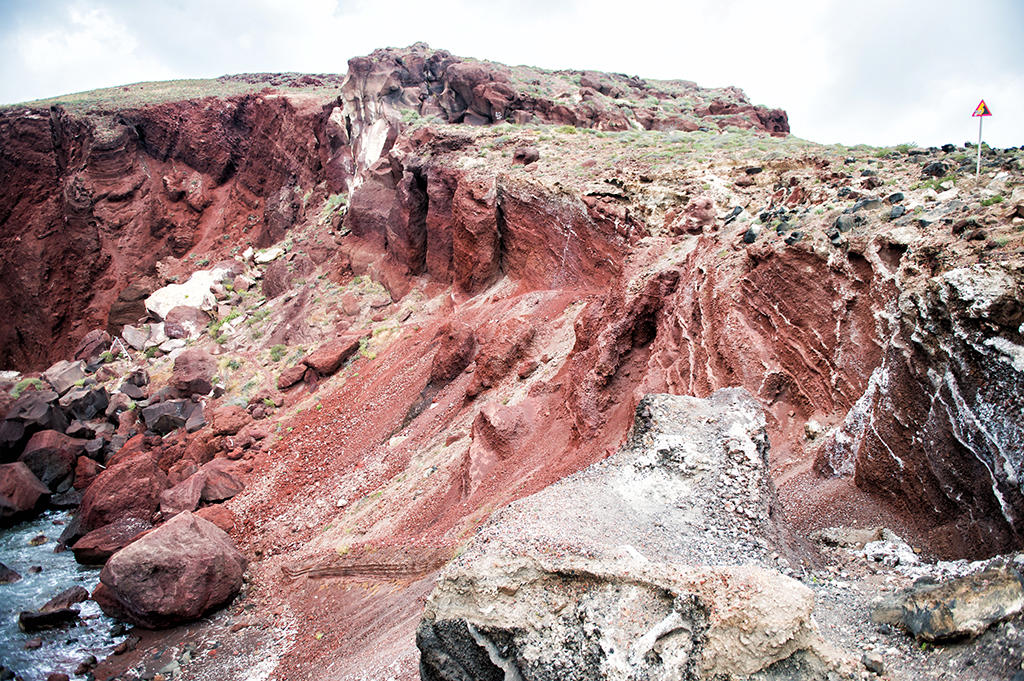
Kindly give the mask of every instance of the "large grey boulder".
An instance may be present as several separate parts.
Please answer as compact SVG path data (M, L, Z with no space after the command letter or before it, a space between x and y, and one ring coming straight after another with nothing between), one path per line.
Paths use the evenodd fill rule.
M185 425L195 406L191 400L184 399L169 400L150 405L142 409L141 413L142 419L148 429L160 434L165 435Z
M60 360L47 369L41 376L49 383L59 395L62 395L77 385L86 378L85 361L78 361Z
M11 405L5 417L9 421L16 421L21 423L25 431L30 432L48 429L56 430L62 432L67 428L68 420L58 404L58 393L48 390L27 391Z
M853 664L823 643L811 618L814 602L811 590L780 572L788 550L776 520L779 512L768 469L764 414L747 391L726 388L706 400L668 395L647 395L637 407L635 426L620 453L499 512L481 529L464 554L445 567L427 604L417 635L423 680L518 679L525 681L756 679L854 679Z
M54 430L44 430L34 434L19 457L19 461L23 462L41 482L54 492L65 491L71 486L78 456L84 452L85 440L71 437Z

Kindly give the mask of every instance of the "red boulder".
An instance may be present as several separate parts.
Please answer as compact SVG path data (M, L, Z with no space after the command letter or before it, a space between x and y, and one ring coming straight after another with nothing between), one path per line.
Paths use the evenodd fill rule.
M111 555L130 543L142 533L152 528L148 521L137 518L127 517L92 531L87 534L73 544L71 548L78 563L89 565L101 565L107 561Z
M205 476L198 472L161 493L160 500L160 509L163 517L168 518L183 512L196 510L199 504L205 482Z
M303 380L307 367L303 364L298 364L282 371L277 380L277 389L283 390L292 386Z
M188 306L176 306L167 313L164 322L164 331L168 338L196 338L205 330L210 321L210 316L199 308Z
M43 508L49 500L50 492L22 461L8 464L0 465L0 526L8 525L24 517L32 515Z
M187 394L208 394L212 389L212 380L216 373L217 367L215 358L203 349L193 348L184 351L176 358L171 378L171 385Z
M218 504L204 507L195 512L196 516L211 522L224 531L229 532L234 528L235 516L226 505Z
M148 521L159 507L159 495L168 485L167 477L159 467L153 453L140 452L118 461L100 474L84 493L79 511L79 536L123 518L132 517Z
M214 524L185 511L111 556L100 575L101 583L93 593L93 597L107 614L146 628L162 628L193 620L229 601L240 589L247 562L227 534Z
M205 477L201 495L202 500L208 502L219 502L230 498L241 492L245 486L240 477L239 472L240 463L224 459L215 459L203 466L197 474Z
M460 374L470 362L475 348L475 341L473 331L468 325L458 322L449 322L440 329L434 340L440 344L431 365L430 383L447 383Z
M99 474L103 470L103 466L87 456L83 455L78 457L77 463L75 469L73 488L83 490L87 488Z
M302 360L303 364L324 376L332 374L338 370L343 362L353 355L359 349L361 340L369 337L369 334L361 333L345 334L321 347Z
M237 434L244 426L250 422L251 418L246 410L237 405L225 405L212 411L212 419L214 434L218 436Z

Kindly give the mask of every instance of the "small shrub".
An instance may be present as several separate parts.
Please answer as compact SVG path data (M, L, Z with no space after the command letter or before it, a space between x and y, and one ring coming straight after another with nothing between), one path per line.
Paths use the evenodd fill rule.
M287 345L274 345L270 350L270 355L271 359L275 362L280 362L283 358L287 352Z
M30 387L34 390L38 391L44 389L44 384L39 378L26 378L16 384L11 392L11 396L15 398L20 397L23 392Z
M264 406L269 408L273 408L276 406L274 402L274 401L269 398L265 398L261 401L263 401Z
M364 337L360 339L359 350L360 355L370 360L375 359L376 353L367 349L368 343L368 339Z
M268 308L263 308L254 311L249 319L246 324L251 327L256 323L261 322L267 318L271 314L271 310Z
M1004 197L1001 195L996 195L989 198L982 200L981 203L982 206L987 207L1000 203L1004 201Z
M234 358L229 360L227 364L228 368L234 371L240 369L242 362L239 360Z
M321 210L320 217L320 222L324 224L331 220L334 215L339 213L343 213L347 211L348 195L344 193L331 194L325 201Z
M566 134L577 134L577 127L570 125L563 125L555 128L555 132Z

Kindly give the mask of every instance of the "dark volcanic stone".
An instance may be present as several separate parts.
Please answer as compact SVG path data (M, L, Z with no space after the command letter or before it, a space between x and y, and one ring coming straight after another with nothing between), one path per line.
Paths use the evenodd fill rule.
M944 177L947 173L949 168L947 164L936 161L927 164L922 169L922 175L929 177L934 177L939 178Z
M72 625L78 620L79 612L78 608L63 608L49 611L24 611L19 614L18 619L19 628L26 633L49 629L58 628Z
M15 582L22 578L20 574L1 563L0 564L0 584L7 584Z
M142 410L142 418L148 429L160 434L165 435L185 425L192 410L192 404L190 400L182 399L164 401L147 407Z

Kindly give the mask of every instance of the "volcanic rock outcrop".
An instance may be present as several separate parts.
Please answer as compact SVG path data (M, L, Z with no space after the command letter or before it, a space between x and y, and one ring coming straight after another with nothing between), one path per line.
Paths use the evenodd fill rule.
M586 72L548 72L466 60L419 43L403 50L388 49L351 60L339 99L337 90L313 87L311 93L249 94L110 109L99 104L83 113L55 106L50 110L14 108L0 112L0 171L6 190L0 198L0 229L6 253L0 264L0 310L10 321L0 332L0 365L34 366L64 355L89 328L109 326L112 333L144 311L138 302L149 294L143 280L156 274L155 263L167 257L181 258L198 246L217 246L220 239L252 238L258 247L276 242L305 212L310 188L323 182L331 193L355 187L398 139L403 110L453 123L535 122L614 130L631 128L696 130L699 126L748 128L783 135L789 130L785 112L753 106L737 88L705 89L684 81L661 82ZM401 180L407 206L433 185L413 171L384 182L378 210L391 210L385 194L396 190ZM392 239L396 247L416 249L424 216L412 212ZM657 103L636 108L634 100L650 99ZM38 268L21 268L23 262L38 262ZM385 166L368 177L388 174Z
M832 570L848 570L864 589L910 580L931 558L984 558L1021 547L1022 349L1023 154L985 148L979 181L968 149L841 149L785 136L785 113L752 107L740 91L587 72L553 72L474 61L416 45L354 59L346 78L256 74L207 82L199 99L176 84L141 84L0 111L0 315L0 363L21 372L0 372L0 462L27 513L82 503L61 537L82 562L103 563L191 514L229 531L251 564L245 603L188 627L227 646L186 673L219 678L259 663L281 678L416 678L419 660L414 637L435 573L493 512L584 470L542 498L555 510L578 484L608 504L558 511L572 537L505 510L449 571L430 612L446 623L420 630L435 661L468 652L457 664L502 679L501 658L532 675L535 633L511 592L539 605L549 593L563 594L566 608L544 611L568 648L594 643L570 662L596 675L673 663L691 677L715 673L710 651L737 624L780 634L729 648L749 657L714 656L735 675L766 679L830 666L808 620L813 589L825 631L853 651L875 635L895 678L909 678L924 653L892 632L871 632L866 610ZM636 440L602 467L586 469L620 449L636 413L682 394L749 406L729 386L742 386L764 411L736 442L770 443L776 503L759 448L756 466L730 447L720 450L722 477L682 467L693 453L679 442L646 468L623 460L644 449ZM846 556L822 568L822 549L784 538L853 526L901 538L895 554ZM983 653L1015 640L1009 624L992 626L956 658L998 677L1013 665ZM598 633L618 609L609 595L619 587L651 607L621 623L606 651ZM477 604L490 581L511 619L487 634ZM760 596L734 620L720 616L758 583L787 599L776 614ZM151 676L147 655L107 675ZM729 503L682 494L699 478ZM689 424L715 442L715 423ZM613 491L602 474L637 484ZM571 611L597 629L563 621ZM275 652L251 657L257 639ZM541 539L519 543L524 527ZM628 646L651 653L633 661Z
M0 197L0 227L5 253L0 262L0 310L8 321L0 331L0 364L30 367L67 354L90 328L106 327L112 306L122 311L119 321L133 321L122 312L152 291L135 291L144 277L156 274L155 265L162 258L184 256L196 245L226 236L237 238L250 234L262 246L283 237L284 229L277 217L281 187L309 186L323 179L320 139L332 108L328 97L243 96L172 102L127 109L93 111L86 115L56 107L48 111L17 108L0 112L0 173L6 189Z
M825 678L854 678L816 634L812 620L813 598L807 588L778 572L787 551L773 487L768 474L765 422L759 406L746 391L723 388L706 400L664 395L646 396L637 407L636 420L626 445L618 454L497 513L480 531L465 553L443 571L417 633L423 681L519 677L526 680Z
M1021 271L994 264L956 268L932 278L924 291L902 294L895 303L895 323L888 325L890 342L865 391L825 445L820 464L832 473L855 473L858 485L904 498L909 506L926 509L935 517L956 519L940 530L951 544L985 543L1005 551L1022 543L1024 502L1020 482L1024 467L1024 294L1021 284Z

